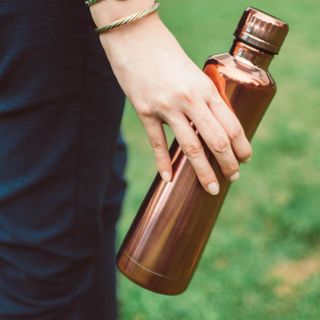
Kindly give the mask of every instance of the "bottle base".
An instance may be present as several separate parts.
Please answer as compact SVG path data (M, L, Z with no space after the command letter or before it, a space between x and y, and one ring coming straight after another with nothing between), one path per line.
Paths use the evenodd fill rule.
M188 283L185 278L173 278L162 275L146 268L137 262L125 252L121 252L121 253L117 258L117 265L119 270L129 279L138 285L146 289L156 293L167 295L177 295L182 293L186 290Z

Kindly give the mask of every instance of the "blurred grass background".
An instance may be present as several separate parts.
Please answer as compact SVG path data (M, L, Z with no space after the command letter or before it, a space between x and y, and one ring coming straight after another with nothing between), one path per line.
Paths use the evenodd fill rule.
M247 6L252 5L281 18L289 23L290 31L282 50L272 63L271 72L278 85L278 92L253 140L254 154L251 164L241 167L241 178L231 189L196 273L187 292L180 296L168 297L152 293L138 287L119 274L119 300L121 320L168 320L273 319L290 320L301 319L320 320L320 123L319 103L320 77L320 2L316 0L260 0L253 1L237 0L221 1L211 0L161 1L160 15L195 62L201 67L209 55L228 51L232 41L232 34L240 16ZM130 161L127 170L129 186L122 217L119 224L119 243L123 238L156 172L151 151L145 133L131 106L127 105L122 127L129 146Z

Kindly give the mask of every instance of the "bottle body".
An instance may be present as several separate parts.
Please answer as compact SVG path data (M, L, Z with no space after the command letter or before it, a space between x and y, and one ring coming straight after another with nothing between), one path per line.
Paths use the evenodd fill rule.
M179 147L175 140L170 149L173 168L173 177L171 183L164 183L158 174L143 202L118 254L117 263L120 270L130 279L144 288L160 293L169 295L178 294L184 291L191 279L211 232L230 185L230 181L222 175L214 158L207 149L207 155L217 175L220 185L220 193L216 196L209 195L199 183L193 169ZM204 71L213 81L224 99L237 115L249 139L251 139L256 129L276 91L276 85L268 71L237 55L227 53L210 57L205 64ZM232 53L238 48L247 45L235 42ZM263 63L272 56L267 55Z

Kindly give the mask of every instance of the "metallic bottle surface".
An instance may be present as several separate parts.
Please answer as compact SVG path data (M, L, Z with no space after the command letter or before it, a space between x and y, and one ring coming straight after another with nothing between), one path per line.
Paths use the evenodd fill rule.
M217 175L220 185L220 193L216 196L209 195L199 183L193 169L179 147L175 140L170 149L173 166L173 178L171 182L165 183L158 174L143 202L118 254L117 263L120 270L130 279L144 288L160 293L171 295L178 294L184 291L191 279L211 232L230 185L229 180L222 176L214 158L207 149L207 155ZM251 139L268 106L276 93L276 84L267 70L274 54L277 54L288 31L288 25L278 19L253 8L248 8L244 13L235 32L235 40L229 53L213 56L208 59L203 70L210 77L217 87L221 95L240 120L248 138Z

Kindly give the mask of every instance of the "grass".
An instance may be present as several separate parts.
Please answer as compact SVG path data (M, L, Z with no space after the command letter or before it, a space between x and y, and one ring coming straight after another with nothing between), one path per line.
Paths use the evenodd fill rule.
M250 165L242 166L241 171L242 178L231 189L196 273L187 292L180 296L168 297L148 292L119 275L119 296L122 320L222 320L227 319L320 320L320 160L319 100L320 75L320 43L319 39L320 21L319 17L320 5L319 0L263 0L259 1L231 0L224 2L214 0L162 1L160 14L187 52L200 67L209 54L228 51L231 43L233 30L244 8L253 5L282 18L290 23L290 33L279 56L272 62L271 71L278 84L278 92L253 141L254 155ZM151 151L145 133L131 106L127 105L123 123L123 130L129 145L130 159L127 171L129 186L122 217L119 226L119 241L123 238L156 172Z

